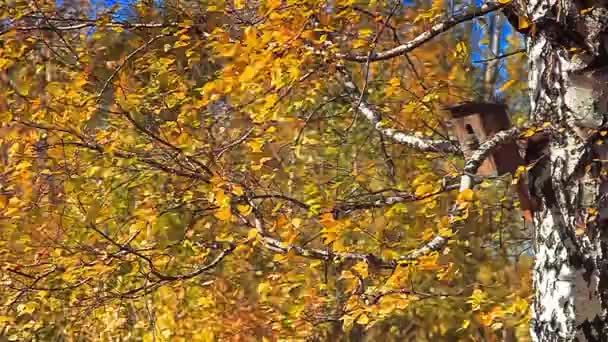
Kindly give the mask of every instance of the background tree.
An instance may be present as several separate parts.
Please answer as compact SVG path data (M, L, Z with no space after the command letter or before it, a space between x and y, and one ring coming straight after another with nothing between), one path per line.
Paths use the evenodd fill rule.
M478 4L453 1L378 2L374 1L141 1L119 6L20 0L2 3L0 15L0 106L2 154L0 202L3 313L0 317L0 336L9 340L102 339L167 340L262 339L355 340L540 340L602 339L604 329L602 209L604 114L607 4L578 1L538 1ZM478 100L505 101L517 126L482 142L470 157L463 159L460 145L453 137L446 105ZM480 177L474 174L491 152L516 139L524 141L527 162L514 176ZM511 183L526 182L537 205L533 228L522 222ZM527 41L528 68L523 64L522 37ZM533 313L529 310L532 276L535 284ZM529 74L529 100L523 80Z

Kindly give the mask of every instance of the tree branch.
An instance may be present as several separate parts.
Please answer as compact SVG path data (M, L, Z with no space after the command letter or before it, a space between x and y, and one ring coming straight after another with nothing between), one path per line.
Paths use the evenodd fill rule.
M105 27L114 28L119 27L125 29L147 29L173 27L179 27L179 23L140 23L118 22L114 22L102 24L93 19L76 24L59 26L45 25L14 26L10 26L4 30L0 31L0 36L12 31L17 31L24 32L40 30L41 31L46 31L50 30L55 31L73 31L97 27ZM44 16L23 16L27 18L44 19ZM56 21L60 19L49 17L48 21ZM208 37L209 33L203 32L203 36ZM78 19L70 19L70 21L83 21Z
M239 214L242 220L256 229L264 245L271 251L284 254L292 252L300 256L324 260L331 260L335 258L342 260L364 261L379 268L392 269L404 261L414 261L423 256L435 251L441 250L449 240L449 236L438 235L424 245L408 254L392 260L386 260L373 254L351 253L342 253L312 248L306 248L285 243L268 235L264 228L262 216L255 204L249 201L249 205L254 209L254 221L252 225L246 217ZM497 148L501 145L516 138L525 127L519 128L515 127L498 133L483 143L466 162L460 184L460 192L473 188L475 184L474 175L484 160ZM456 203L450 211L449 219L452 232L456 233L464 220L461 219L467 208L460 203Z
M101 101L103 95L113 80L119 73L128 62L137 54L145 49L150 45L156 41L162 38L170 36L169 34L161 34L151 38L127 55L120 65L116 68L104 83L101 89L98 93L96 99L96 105Z
M427 31L419 35L415 38L407 42L389 50L382 52L374 53L369 56L366 54L338 54L337 57L349 61L359 62L376 61L385 60L405 54L413 50L434 38L438 35L450 29L459 24L487 14L503 8L506 5L497 3L477 8L470 12L461 15L455 16L434 25Z
M123 244L119 243L100 230L93 224L89 224L89 227L99 234L105 239L117 247L122 251L142 259L147 263L151 273L160 280L167 281L176 281L189 279L197 276L208 270L212 269L224 259L224 258L232 253L236 247L236 244L231 244L221 252L209 263L201 266L190 272L174 276L165 274L159 271L149 257L132 248L127 244Z
M368 209L379 208L405 202L414 202L429 198L440 194L444 192L454 190L459 188L459 184L450 184L448 179L444 179L445 185L440 189L434 192L422 195L416 195L415 193L392 190L394 194L390 196L378 195L378 192L369 196L376 198L365 201L357 202L344 202L336 204L330 212L338 219L343 217L355 211ZM250 200L265 199L278 199L290 202L304 210L308 211L310 206L298 199L282 194L260 194L249 197ZM384 193L390 190L385 190Z
M287 244L268 235L264 228L263 219L259 210L251 201L249 204L253 209L254 215L254 220L252 224L246 217L239 213L239 216L247 225L256 229L261 241L265 247L274 252L283 254L294 253L299 256L316 259L325 260L339 259L343 261L351 260L354 261L365 261L381 268L390 269L395 267L396 263L392 261L386 261L371 254L340 252L334 252L330 250L325 250L314 248L307 248L295 245Z
M464 291L461 291L454 294L446 293L429 293L417 291L405 288L399 289L382 291L372 294L364 294L363 297L365 301L368 305L376 305L383 297L393 295L410 295L418 297L420 299L437 298L444 299L442 298L457 297L462 296Z
M436 140L426 139L404 132L392 128L384 127L380 114L373 110L368 103L364 100L359 101L361 94L358 88L355 84L350 75L344 68L340 68L341 73L345 79L344 84L348 93L358 105L358 110L368 119L375 129L385 136L397 142L408 146L419 151L424 152L460 153L460 150L456 143L448 140Z
M475 184L474 175L485 159L499 146L509 141L514 140L525 127L519 128L515 127L499 132L480 146L465 163L464 171L460 183L460 193L468 189L472 189ZM437 235L433 239L423 246L405 256L400 258L400 260L415 260L422 256L432 252L440 250L446 245L449 240L448 236ZM462 206L461 203L456 203L450 211L449 219L453 234L457 232L464 220L460 220L466 210L466 206Z
M366 202L352 203L345 203L336 205L332 212L337 219L345 216L356 210L362 210L366 209L379 208L400 203L418 201L438 195L444 192L453 190L459 188L459 184L445 184L442 188L432 193L421 195L417 195L414 193L399 192L391 196L383 196L376 200Z
M177 169L153 158L133 152L129 152L118 150L114 150L110 154L104 146L96 142L89 142L86 137L70 129L66 128L51 126L23 120L17 120L16 122L25 126L42 130L49 132L63 132L76 138L80 141L70 141L62 142L61 145L78 147L90 150L109 157L118 157L122 159L129 159L134 158L142 163L147 165L152 168L160 170L172 175L176 175L192 179L200 180L206 183L210 182L209 177L187 170Z
M471 62L473 63L485 63L505 58L522 53L523 53L527 52L525 48L523 48L497 56L485 59L478 60L474 61Z

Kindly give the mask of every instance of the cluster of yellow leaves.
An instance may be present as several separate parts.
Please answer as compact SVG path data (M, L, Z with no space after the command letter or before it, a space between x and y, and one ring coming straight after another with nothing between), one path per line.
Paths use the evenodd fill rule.
M415 294L429 289L470 288L475 272L460 272L465 264L476 270L471 250L494 236L478 210L480 227L470 242L450 245L451 254L431 253L414 262L402 263L392 273L366 261L308 260L295 254L264 250L257 241L261 231L242 224L255 208L243 201L245 194L284 194L306 205L298 205L279 199L256 200L256 209L262 212L267 233L286 243L335 252L372 253L391 261L439 234L448 238L454 235L444 211L452 194L439 194L446 173L430 155L418 154L391 144L385 146L395 165L395 177L387 177L386 160L378 153L379 139L363 118L354 119L351 103L343 98L333 54L337 52L366 52L387 21L406 36L423 32L445 12L445 1L433 1L431 8L405 8L389 19L385 2L338 0L332 9L317 1L265 1L258 3L208 1L200 13L188 2L173 3L179 11L166 13L140 2L134 8L142 23L168 23L164 28L111 27L112 14L102 17L89 35L64 33L73 51L51 34L58 56L36 60L44 43L38 35L21 39L9 31L0 51L0 72L8 71L13 84L0 92L10 105L0 113L3 122L18 118L60 128L42 139L41 130L8 132L1 137L9 160L0 170L7 177L0 199L2 245L0 251L7 264L37 275L53 268L31 269L28 263L54 266L58 269L37 286L67 289L58 292L29 290L14 308L16 315L0 315L0 324L8 324L16 339L26 340L45 326L61 322L53 331L94 339L230 340L256 331L256 339L303 339L332 330L316 321L340 312L345 332L356 325L382 333L395 328L392 318L419 316L420 331L432 331L435 338L459 335L448 321L477 319L481 325L491 325L528 310L520 296L498 306L505 293L471 294L472 313L463 314L467 299L436 300ZM442 130L442 118L435 110L452 96L447 87L470 78L463 70L474 50L460 37L456 41L447 34L417 51L412 67L402 58L370 65L367 98L383 115L386 125L398 124L424 138ZM150 288L155 279L146 258L165 274L183 274L209 262L226 241L239 246L215 268L187 282L166 282L139 297L129 298L131 291ZM350 218L334 217L331 209L343 203L384 199L387 188L410 192L424 200L350 212ZM464 191L455 199L464 207L483 207L485 198L478 192ZM395 45L384 34L377 40L377 52ZM75 324L76 308L82 307L92 313ZM349 65L361 84L364 67ZM19 293L13 291L0 297L7 304ZM194 161L214 169L211 178ZM53 197L49 184L57 185L59 201ZM499 259L491 270L500 269L507 261ZM437 66L436 59L445 59L447 68ZM56 3L43 4L54 14ZM45 143L51 146L44 151L35 147ZM164 37L146 44L159 32ZM375 304L365 301L382 294ZM128 252L132 247L146 259ZM205 18L204 25L191 18ZM513 82L502 91L512 91Z

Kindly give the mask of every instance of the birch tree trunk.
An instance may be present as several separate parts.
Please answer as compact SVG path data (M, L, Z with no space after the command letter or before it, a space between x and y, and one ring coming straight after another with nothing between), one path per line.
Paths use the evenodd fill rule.
M490 42L488 52L486 57L490 59L498 56L499 54L502 31L503 16L494 15L488 20L490 21L488 30ZM485 66L484 75L483 94L486 100L490 102L494 100L495 94L496 82L498 74L499 59L495 59L487 62Z
M601 145L605 134L600 132L607 122L608 72L608 1L558 0L529 0L516 3L513 7L519 17L526 17L531 23L528 32L528 54L530 62L529 85L532 119L552 123L554 127L546 151L531 171L531 192L543 201L535 216L536 238L536 259L534 273L535 294L531 332L534 341L608 341L608 258L604 256L608 251L608 234L602 193L606 185L604 181L606 168L601 165L601 159L607 159Z

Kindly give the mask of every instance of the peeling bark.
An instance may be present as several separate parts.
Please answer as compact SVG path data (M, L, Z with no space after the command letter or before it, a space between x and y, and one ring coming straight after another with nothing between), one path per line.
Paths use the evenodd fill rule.
M531 177L537 180L532 189L542 201L542 208L535 216L536 240L536 259L534 271L535 291L531 332L534 341L605 341L608 337L608 320L606 316L608 308L608 271L606 260L603 256L606 252L606 226L600 206L603 202L601 190L607 188L600 175L605 169L598 160L603 153L595 144L598 138L597 131L604 128L607 120L608 73L607 69L608 1L546 0L530 0L516 3L516 13L524 13L533 22L528 38L528 53L530 65L529 82L532 120L553 122L559 130L552 135L547 155ZM594 175L594 166L598 171Z

